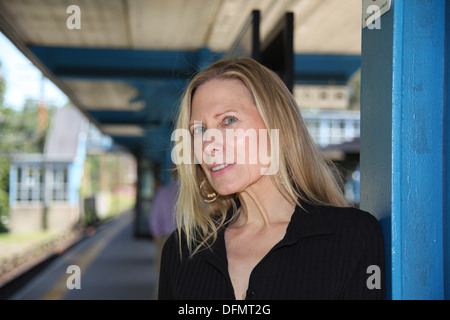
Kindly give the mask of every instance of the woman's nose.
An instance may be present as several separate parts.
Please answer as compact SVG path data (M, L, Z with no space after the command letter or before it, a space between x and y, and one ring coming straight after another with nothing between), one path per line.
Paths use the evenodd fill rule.
M218 153L223 152L224 146L224 139L222 131L221 131L217 129L207 129L203 136L203 148L205 155L212 157L217 157Z

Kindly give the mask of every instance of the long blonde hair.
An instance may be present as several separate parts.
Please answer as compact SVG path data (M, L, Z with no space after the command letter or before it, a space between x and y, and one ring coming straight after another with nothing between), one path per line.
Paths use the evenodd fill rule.
M278 173L272 176L277 187L288 200L300 206L302 201L317 205L340 206L346 206L347 203L343 194L336 168L331 161L327 160L316 146L310 135L293 96L276 74L252 59L246 58L232 58L216 62L198 74L188 85L181 103L177 124L177 129L189 130L193 95L198 87L212 79L240 79L251 93L258 111L262 118L267 129L279 129L279 168ZM219 196L213 203L206 203L199 187L206 177L201 167L192 158L190 163L181 163L177 168L180 179L180 190L176 208L177 214L178 232L180 239L183 233L186 238L188 248L191 255L203 248L209 247L216 240L218 230L227 222L227 212L237 213L236 195ZM185 135L182 139L190 139L193 146L193 138L189 135Z

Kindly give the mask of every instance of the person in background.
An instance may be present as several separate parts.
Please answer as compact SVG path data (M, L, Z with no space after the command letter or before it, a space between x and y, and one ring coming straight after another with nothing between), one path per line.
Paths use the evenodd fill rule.
M157 190L153 200L149 219L151 232L156 245L156 262L158 273L159 272L162 250L165 242L171 233L176 229L175 212L175 205L177 200L179 189L177 175L177 170L172 170L172 178L171 182L160 187Z

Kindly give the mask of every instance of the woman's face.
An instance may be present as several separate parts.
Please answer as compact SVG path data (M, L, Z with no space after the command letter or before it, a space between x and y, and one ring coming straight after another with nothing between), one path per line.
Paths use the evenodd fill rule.
M255 187L262 177L261 173L266 166L261 161L260 149L270 150L267 135L267 130L248 89L239 79L213 79L198 87L193 97L190 124L190 131L194 138L194 153L212 187L221 195L227 195L243 191L250 187Z

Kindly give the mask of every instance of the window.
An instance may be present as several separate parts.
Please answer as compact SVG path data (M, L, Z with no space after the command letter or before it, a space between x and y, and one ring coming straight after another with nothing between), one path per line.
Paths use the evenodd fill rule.
M68 201L68 167L65 165L55 165L48 168L47 177L46 176L43 165L39 165L22 165L17 167L16 182L17 186L16 201L22 203L38 203L44 201L46 190L48 191L49 201ZM47 178L48 181L44 180Z
M16 200L19 202L39 202L43 200L43 193L40 191L43 187L43 169L37 166L26 165L17 168L17 185Z
M52 169L52 183L51 187L52 193L51 191L52 196L51 200L56 201L67 201L67 184L68 180L67 167L56 167Z

